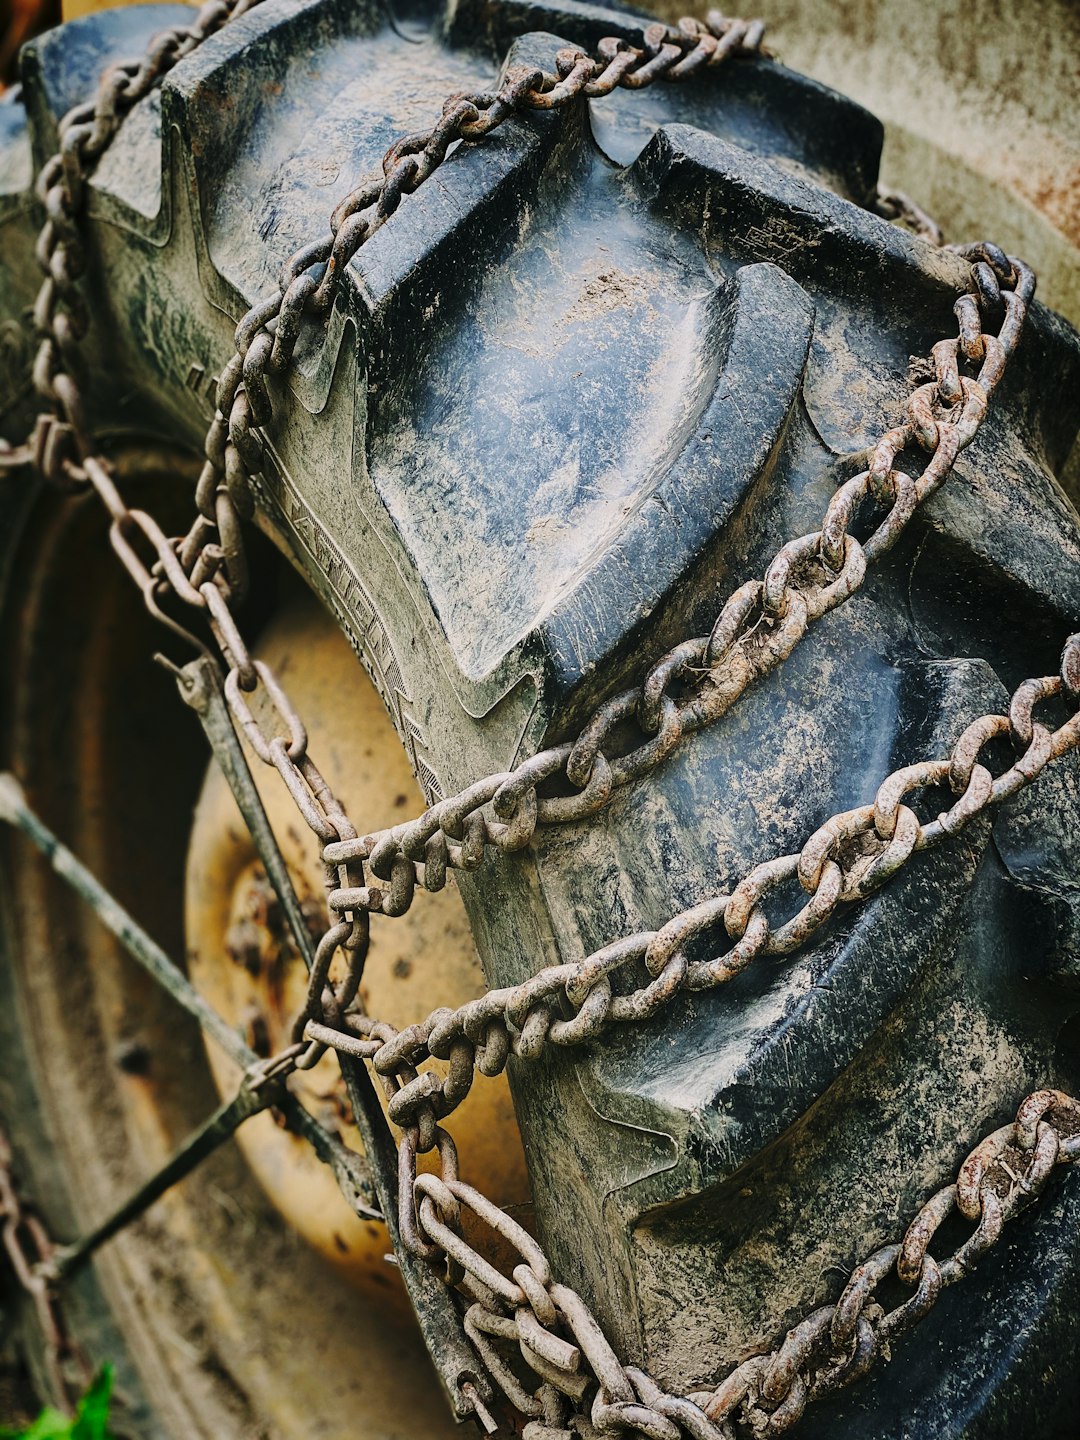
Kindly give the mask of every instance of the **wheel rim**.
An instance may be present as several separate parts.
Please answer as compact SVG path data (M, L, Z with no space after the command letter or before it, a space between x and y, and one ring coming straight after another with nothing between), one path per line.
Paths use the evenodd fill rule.
M398 1278L388 1261L385 1229L354 1218L324 1174L299 1169L293 1140L263 1114L257 1131L217 1155L99 1255L94 1274L72 1297L72 1319L86 1331L93 1360L116 1360L135 1415L142 1388L155 1418L140 1434L293 1436L354 1430L358 1413L370 1438L456 1435ZM46 500L36 510L13 576L4 634L4 658L13 696L3 762L22 776L33 804L173 956L189 955L192 977L228 1007L247 1003L246 970L214 950L214 937L241 916L254 868L238 821L212 852L213 832L225 801L219 777L206 775L206 745L166 673L149 660L159 640L110 552L100 518L90 506ZM233 1094L237 1077L219 1057L210 1058L197 1031L31 854L11 845L8 943L31 1066L15 1077L22 1102L35 1090L45 1115L27 1115L25 1141L35 1142L35 1192L50 1196L45 1170L63 1171L65 1195L52 1194L48 1217L58 1238L69 1239L106 1215L219 1102L215 1081ZM440 907L426 907L415 944L457 943L457 968L427 980L400 926L370 958L373 1009L416 1020L438 1003L458 1003L483 987L459 901L455 893ZM376 694L324 612L265 556L261 618L274 614L274 585L294 597L266 628L270 644L318 638L323 678L337 691L349 677L367 718L395 748L386 776L411 807L418 793ZM494 1163L499 1203L521 1207L527 1194L523 1161L505 1083L476 1092L469 1150L489 1186ZM183 515L191 494L172 457L132 450L117 460L126 484L153 492L149 507ZM102 1351L98 1285L134 1362ZM282 985L269 1039L286 1028L300 973ZM350 762L345 739L337 757L320 744L320 760ZM192 934L184 941L184 858ZM289 859L296 840L285 830L280 837ZM41 1151L41 1121L55 1149ZM196 813L188 857L187 818ZM263 793L274 809L272 776ZM301 893L318 890L301 874Z

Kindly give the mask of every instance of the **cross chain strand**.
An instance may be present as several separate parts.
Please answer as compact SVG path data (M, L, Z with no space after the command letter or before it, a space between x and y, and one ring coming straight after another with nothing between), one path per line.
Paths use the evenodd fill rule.
M758 863L728 892L717 894L672 917L661 929L616 940L579 961L547 967L517 986L491 990L455 1010L441 1009L401 1032L363 1015L348 1015L337 1029L308 1019L303 1033L312 1046L297 1062L306 1069L331 1047L363 1055L392 1087L388 1113L397 1126L419 1128L419 1150L434 1146L438 1125L466 1097L476 1068L486 1077L502 1072L511 1053L533 1060L548 1043L567 1047L595 1040L611 1023L650 1020L680 992L712 989L742 972L756 957L789 955L800 949L842 906L864 900L900 871L914 855L958 833L975 818L1035 781L1049 763L1080 747L1080 633L1067 641L1058 675L1027 680L1015 689L1006 714L986 714L969 723L947 758L909 764L890 774L878 788L873 802L832 816L811 835L799 852ZM917 790L951 792L952 805L926 822L904 800ZM784 889L809 897L779 925L766 912L774 891L782 904ZM995 777L982 752L999 740L1011 743L1016 758ZM721 932L728 946L712 959L690 959L690 946L713 932ZM613 992L612 977L642 964L649 978L628 993ZM1036 706L1064 702L1070 714L1055 730L1035 718ZM345 910L357 902L352 892L338 891L328 897L332 910ZM446 1077L417 1068L432 1056L450 1062Z
M38 1215L22 1202L12 1171L13 1156L7 1136L0 1127L0 1243L21 1289L30 1297L44 1344L45 1367L55 1394L72 1400L72 1390L64 1363L71 1360L82 1385L89 1379L89 1369L82 1354L67 1333L55 1291L46 1274L55 1249Z
M741 1435L760 1437L783 1434L800 1419L808 1404L848 1386L890 1353L889 1345L928 1313L943 1289L965 1277L999 1238L1006 1221L1042 1192L1054 1168L1080 1159L1080 1101L1047 1088L1027 1096L1013 1121L984 1138L960 1165L956 1182L941 1189L922 1207L899 1242L880 1247L853 1270L837 1302L817 1308L793 1327L775 1349L739 1364L714 1388L683 1397L669 1394L643 1370L622 1365L581 1296L553 1279L548 1259L533 1237L472 1187L458 1180L456 1151L446 1131L437 1131L442 1173L415 1175L415 1150L410 1155L419 1242L447 1265L448 1278L471 1300L464 1328L511 1405L529 1419L522 1440L587 1440L621 1434L658 1440L734 1440ZM459 1220L464 1207L521 1256L510 1278L501 1273L462 1237ZM945 1259L935 1259L929 1248L938 1229L955 1212L976 1227ZM531 1392L505 1358L507 1346L514 1347L540 1382ZM874 1292L892 1277L903 1287L904 1298L890 1309L877 1302Z

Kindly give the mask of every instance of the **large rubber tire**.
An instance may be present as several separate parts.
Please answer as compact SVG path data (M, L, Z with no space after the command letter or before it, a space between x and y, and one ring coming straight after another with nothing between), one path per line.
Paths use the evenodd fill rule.
M767 60L735 62L700 80L509 121L483 145L461 147L361 251L351 267L325 341L301 341L298 370L276 406L257 520L333 614L377 686L429 798L508 766L574 722L679 639L708 629L720 599L816 520L867 444L903 414L910 360L947 333L966 267L871 212L881 128L860 108ZM540 1234L563 1278L586 1294L621 1350L672 1386L693 1390L838 1291L845 1267L897 1232L973 1143L1038 1084L1080 1084L1075 1038L1078 767L1070 758L994 819L927 856L784 967L767 964L596 1046L510 1067ZM1080 625L1080 521L1056 479L1076 435L1080 339L1039 305L980 436L869 582L726 718L617 797L597 822L542 831L530 849L460 881L488 981L501 985L665 918L804 839L832 812L865 801L893 765L945 752L952 738L1025 675L1054 673L1062 638ZM558 46L641 32L624 12L503 0L396 18L340 0L267 0L185 59L125 123L90 186L91 411L103 442L123 452L134 437L197 454L236 321L394 138L425 123L450 91L489 87L503 57L550 66ZM7 653L22 688L8 715L7 757L65 835L76 835L106 801L130 818L114 866L152 927L177 929L144 877L178 870L199 769L192 734L154 765L151 726L168 681L131 658L145 630L94 598L107 562L102 518L8 485ZM869 1379L808 1414L803 1434L870 1437L1070 1434L1080 1387L1074 1366L1079 1188L1063 1178ZM53 151L56 117L89 92L103 63L132 53L183 9L153 6L75 21L25 51L23 101L0 105L0 301L13 377L30 344L26 314L35 286L30 165ZM55 1226L85 1221L77 1183L39 1135L93 1121L112 1093L50 1100L41 1031L23 1054L36 960L23 941L25 909L58 902L44 889L13 914L3 994L5 1114L25 1116L19 1152ZM204 1391L180 1405L142 1337L124 1377L138 1434L316 1434L300 1420L271 1423L240 1373L257 1331L215 1336L210 1316ZM102 1273L82 1280L75 1306L94 1353L124 1357L140 1318ZM88 798L78 739L90 703L129 755L129 787ZM89 664L105 626L122 636L107 698ZM158 461L130 464L152 502L182 503ZM192 1039L174 1083L211 1094ZM247 626L269 612L270 556ZM50 630L33 596L63 602ZM79 974L79 937L56 916ZM30 678L49 655L48 691Z

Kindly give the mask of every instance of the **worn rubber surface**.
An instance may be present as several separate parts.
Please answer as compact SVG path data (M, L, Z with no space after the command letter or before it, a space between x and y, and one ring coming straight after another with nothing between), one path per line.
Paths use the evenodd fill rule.
M350 267L326 338L300 342L299 371L276 409L259 515L339 621L381 692L428 796L445 794L532 751L680 639L708 628L723 595L760 569L784 539L814 528L837 481L855 473L860 451L903 414L911 361L948 333L966 266L878 219L869 209L882 133L867 112L766 60L733 62L702 80L509 121L483 145L462 147L362 249ZM788 964L761 963L718 992L680 998L658 1024L615 1031L597 1048L511 1068L542 1236L560 1273L595 1306L625 1358L641 1360L668 1385L693 1390L838 1291L849 1264L892 1237L979 1137L1040 1083L1076 1086L1078 763L1070 756L996 818L925 857ZM868 583L736 708L587 824L542 832L529 852L460 881L489 980L502 985L669 917L773 854L791 852L832 812L864 802L894 765L944 753L958 732L1026 676L1054 672L1062 638L1080 625L1080 524L1056 479L1076 435L1080 341L1039 304L979 437ZM396 137L429 121L450 91L490 87L504 59L550 66L560 45L640 32L632 16L582 4L466 3L397 18L338 0L267 0L188 57L128 119L91 184L92 412L109 442L145 435L198 451L235 322ZM1066 1435L1076 1407L1078 1185L1066 1175L869 1379L807 1415L802 1434L833 1437ZM0 103L0 316L8 429L17 417L33 290L31 168L53 150L56 117L87 93L104 62L134 53L181 8L106 12L43 37L25 52L23 100Z

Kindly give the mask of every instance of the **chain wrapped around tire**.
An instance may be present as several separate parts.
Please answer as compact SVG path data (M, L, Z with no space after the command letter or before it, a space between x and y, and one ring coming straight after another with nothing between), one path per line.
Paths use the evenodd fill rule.
M8 328L5 434L31 407L17 384L32 322L49 333L35 372L62 412L32 442L39 468L91 482L112 515L112 545L157 612L160 576L208 621L232 668L225 695L255 754L280 769L339 876L325 963L343 941L379 965L378 931L456 871L488 982L499 998L397 1035L353 1025L355 1047L393 1080L389 1114L426 1150L479 1071L508 1070L530 1167L536 1231L564 1284L554 1284L530 1237L449 1172L421 1179L401 1221L415 1248L473 1265L455 1226L464 1204L523 1256L507 1292L515 1318L475 1302L464 1328L506 1390L522 1384L494 1342L513 1339L542 1378L574 1349L535 1319L556 1311L602 1383L592 1424L656 1435L697 1434L693 1393L714 1423L777 1434L815 1398L822 1435L1014 1434L1019 1415L1052 1433L1074 1412L1077 1379L1048 1374L1044 1354L1076 1344L1076 1191L1050 1174L1075 1148L1070 1101L1080 1077L1070 1005L1077 984L1075 646L1080 620L1080 520L1057 480L1076 435L1080 338L1032 298L1030 272L992 247L946 251L878 214L879 125L861 109L760 55L761 29L718 19L677 33L586 4L464 3L398 20L330 0L266 0L201 11L197 48L180 7L102 14L46 36L25 51L23 100L4 103L0 133L0 311ZM417 821L335 811L278 684L235 626L266 615L265 578L250 601L237 524L250 517L283 551L347 636L385 703L431 808ZM195 524L175 547L146 510L127 510L108 464L135 436L201 456ZM153 64L114 70L111 146L99 111L43 175L49 281L35 308L33 173L106 62L126 57L166 24ZM9 536L34 535L59 502L5 481ZM1018 1221L969 1286L937 1292L989 1248L1022 1195L1046 1188L1037 1214ZM1009 1119L1030 1090L1017 1121L991 1137L992 1163L1020 1176L999 1198L981 1147L940 1193L976 1136ZM939 1264L926 1248L953 1206L979 1229ZM83 237L69 214L73 152L102 157L85 183ZM296 1036L334 1041L321 1011L320 970ZM560 1413L522 1391L533 1437L562 1434ZM12 635L29 578L17 555L5 571ZM27 968L12 961L4 1027L26 1002ZM10 1093L33 1093L35 1065L6 1056ZM259 689L288 734L269 741L251 707ZM891 1347L915 1357L843 1389ZM446 1079L401 1072L433 1056L451 1063ZM578 1296L585 1298L629 1369L621 1370ZM85 1303L115 1343L100 1295Z

